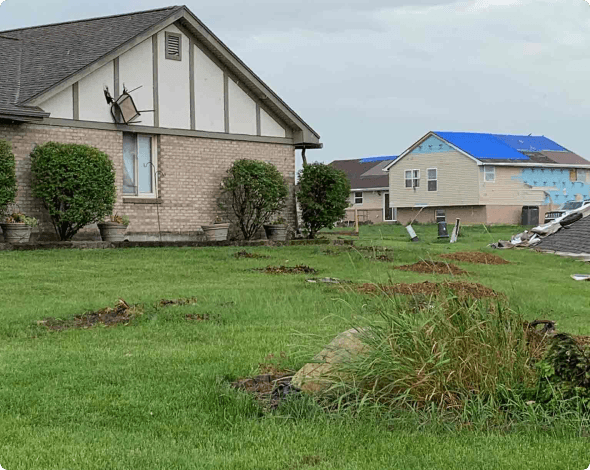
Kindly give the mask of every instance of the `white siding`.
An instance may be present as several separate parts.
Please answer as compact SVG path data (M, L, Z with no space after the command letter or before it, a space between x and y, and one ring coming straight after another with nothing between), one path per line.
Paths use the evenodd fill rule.
M260 110L261 130L261 135L264 136L285 137L285 129L279 124L265 111L262 109Z
M172 25L158 33L158 69L159 121L160 127L169 128L190 129L190 94L189 71L189 40L176 26ZM165 59L165 31L181 34L182 50L182 61Z
M73 119L73 92L71 86L64 90L49 99L40 105L43 110L49 113L51 118Z
M204 53L196 46L194 46L194 70L195 106L195 111L196 129L199 130L217 132L224 132L225 128L224 107L224 84L223 71Z
M150 110L154 109L153 100L153 71L152 42L151 38L144 41L123 54L119 58L119 80L120 94L123 90L123 85L125 85L128 91L140 87L131 94L138 110ZM136 120L141 121L138 125L150 126L154 125L154 112L145 112Z
M112 91L114 84L114 66L112 61L111 61L89 75L79 81L79 119L85 121L108 122L113 122L110 111L110 107L106 102L103 90L106 85Z
M256 135L257 131L256 126L256 104L233 80L229 79L228 93L229 95L229 133L240 134Z

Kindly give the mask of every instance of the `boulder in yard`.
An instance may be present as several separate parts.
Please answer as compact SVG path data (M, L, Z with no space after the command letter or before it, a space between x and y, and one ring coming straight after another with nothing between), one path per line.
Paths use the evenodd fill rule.
M334 382L337 378L333 368L334 364L345 362L354 356L362 352L366 347L358 337L364 329L350 329L338 335L319 353L313 358L311 362L302 367L293 377L292 381L292 385L305 392L314 393L327 390Z

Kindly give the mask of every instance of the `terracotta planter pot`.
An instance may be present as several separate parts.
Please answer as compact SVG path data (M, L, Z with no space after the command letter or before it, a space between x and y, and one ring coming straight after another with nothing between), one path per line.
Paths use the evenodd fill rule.
M97 223L99 229L102 240L108 242L119 242L124 241L124 237L128 226L122 224L111 222L106 222L102 223Z
M208 241L223 241L227 240L228 236L228 232L230 224L226 223L227 224L221 224L205 225L201 227Z
M32 227L23 223L2 223L0 226L2 230L5 242L14 244L25 243L29 241L32 229Z
M279 225L264 225L264 228L267 238L272 241L286 241L287 233L287 225L277 224Z

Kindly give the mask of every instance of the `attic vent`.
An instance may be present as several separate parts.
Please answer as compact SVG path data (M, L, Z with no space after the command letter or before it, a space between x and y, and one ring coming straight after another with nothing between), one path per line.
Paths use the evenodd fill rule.
M181 61L181 50L182 52L181 43L181 35L174 33L166 32L165 41L165 53L166 59L176 60Z

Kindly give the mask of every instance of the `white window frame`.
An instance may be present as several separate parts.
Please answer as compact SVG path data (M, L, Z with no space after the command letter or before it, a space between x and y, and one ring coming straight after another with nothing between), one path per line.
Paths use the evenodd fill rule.
M437 192L438 190L438 173L437 168L428 168L427 171L427 191L432 192ZM434 181L436 182L436 189L432 190L430 188L429 182ZM430 178L430 174L428 173L432 170L436 171L435 172L435 178L433 179Z
M137 151L135 156L136 160L136 174L134 175L136 179L136 194L125 193L123 188L122 191L122 196L126 199L130 198L143 199L148 199L150 198L155 199L158 197L157 178L156 178L158 169L157 146L157 136L149 134L139 133L127 133L134 136L137 149L137 138L140 136L149 137L151 141L151 157L153 165L150 165L152 184L152 193L139 193L138 173L137 171L138 167L137 160ZM123 168L123 173L125 172L125 169ZM123 160L123 167L125 164Z
M363 192L361 191L354 191L353 199L355 205L362 205L363 203ZM356 201L360 198L360 202ZM360 194L360 196L356 196L359 194Z
M495 171L496 167L494 166L484 166L484 182L489 183L494 183L495 181L496 172ZM492 175L492 179L487 179L490 174Z
M405 189L412 189L419 188L420 186L420 170L418 169L409 169L404 171L404 185ZM408 179L412 181L412 186L407 187L407 183ZM410 178L407 177L409 171L410 175Z

